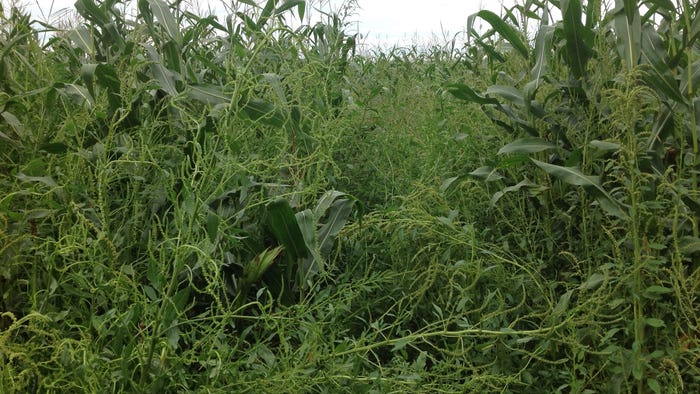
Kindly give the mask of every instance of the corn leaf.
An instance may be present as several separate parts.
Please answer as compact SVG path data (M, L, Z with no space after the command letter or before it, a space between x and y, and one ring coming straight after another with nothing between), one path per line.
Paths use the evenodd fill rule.
M541 138L535 137L529 137L516 140L502 147L497 153L499 155L512 153L523 154L527 154L536 153L551 149L556 149L556 146L549 142Z
M445 90L457 98L467 102L473 102L481 105L490 104L498 104L498 100L491 98L482 96L478 94L472 89L465 84L457 83L448 84L444 86Z
M528 60L529 54L528 48L521 38L520 34L507 23L494 13L487 10L482 10L474 15L488 22L497 33L514 47L513 48L524 58Z
M614 22L619 54L624 60L628 70L632 69L638 64L641 53L641 16L635 0L616 0L616 8L614 12Z
M583 174L578 168L572 167L565 167L542 162L532 158L531 161L550 175L570 185L581 186L589 190L598 201L601 207L609 213L620 218L627 218L623 205L614 199L602 186L600 182L600 178L596 176L588 176Z
M293 210L286 199L278 199L267 205L268 217L268 223L272 233L280 244L282 245L293 260L309 257L309 251Z
M561 6L563 30L566 41L565 45L566 55L564 59L570 68L572 73L575 78L581 78L585 74L586 66L593 52L588 42L592 41L592 32L583 25L581 21L582 13L581 1L577 0L561 0Z
M164 29L168 37L176 42L180 47L182 44L182 38L177 21L171 12L168 4L161 0L148 0L152 13L157 19L159 23Z

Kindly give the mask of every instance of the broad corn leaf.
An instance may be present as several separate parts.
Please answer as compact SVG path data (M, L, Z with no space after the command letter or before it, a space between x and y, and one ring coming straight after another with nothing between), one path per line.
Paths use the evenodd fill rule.
M589 190L598 201L601 207L609 213L617 217L625 219L628 215L626 213L623 205L617 201L602 187L599 177L584 175L578 168L572 167L565 167L551 164L532 159L533 163L542 169L550 175L570 185L581 186Z
M632 69L638 64L641 53L641 17L635 0L616 0L616 9L614 12L614 23L618 46L618 51L620 55L624 60L628 70Z
M498 155L513 153L524 154L536 153L551 149L556 149L556 146L549 142L541 138L535 137L531 137L529 138L523 138L512 142L504 146L498 151Z
M309 251L293 210L286 199L277 199L267 206L269 218L268 222L271 231L280 244L284 246L287 252L293 260L308 257Z
M588 61L592 55L593 51L589 45L593 33L583 25L581 21L582 13L581 1L577 0L561 0L561 6L563 29L566 41L565 45L566 53L564 59L570 68L572 73L575 78L580 78L584 75Z
M513 46L516 51L526 59L529 57L529 52L527 47L521 38L520 34L507 23L494 13L487 10L482 10L475 14L474 15L479 17L489 23L498 34Z
M182 44L182 38L177 21L171 12L168 4L161 0L148 0L152 12L164 29L169 38L173 40L180 45Z

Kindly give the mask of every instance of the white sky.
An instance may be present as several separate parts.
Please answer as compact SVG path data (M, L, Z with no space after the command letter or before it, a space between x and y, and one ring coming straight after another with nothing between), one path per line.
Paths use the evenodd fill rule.
M371 46L376 45L384 46L434 43L443 44L465 29L468 16L483 8L499 13L503 0L357 0L359 7L356 15L349 16L348 21L352 22L351 29L357 29L364 37L363 42ZM40 6L46 14L53 3L53 12L70 7L72 10L75 0L20 0L21 3L27 4L37 18L42 18L37 10ZM199 4L211 3L215 12L224 14L221 4L222 0L198 0ZM320 0L324 4L330 4L336 8L343 0ZM317 4L319 0L311 1L307 0L307 4ZM505 4L512 4L514 0L505 0Z

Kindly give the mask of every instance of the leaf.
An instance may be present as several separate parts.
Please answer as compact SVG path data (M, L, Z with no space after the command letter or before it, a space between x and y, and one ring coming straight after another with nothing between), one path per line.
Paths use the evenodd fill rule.
M529 55L529 51L526 45L521 38L519 33L497 15L490 11L486 10L482 10L474 15L488 22L497 33L512 45L523 58L528 59Z
M411 341L411 337L404 337L397 340L396 341L391 351L394 352L404 349Z
M556 149L556 146L541 138L533 137L526 138L522 138L514 141L502 147L497 153L499 155L512 153L525 154L536 153L552 149Z
M700 252L700 238L687 236L681 238L679 242L679 246L681 250L686 256L691 254Z
M177 21L171 12L168 4L161 0L148 0L152 13L157 19L159 23L164 29L169 38L175 41L180 47L182 44L182 38Z
M607 141L593 140L588 144L592 147L601 151L616 151L620 149L620 144Z
M306 258L309 254L305 241L298 224L294 213L288 201L280 198L267 205L268 217L268 222L271 231L275 237L283 246L292 259L295 260L302 258Z
M534 159L531 159L535 164L549 174L568 184L584 187L591 191L593 195L598 201L603 209L615 216L624 219L628 218L623 205L617 201L601 186L599 177L584 175L578 168L572 167L564 167L542 162Z
M333 190L330 190L325 192L319 200L314 210L314 216L319 219L323 217L328 209L332 205L335 200L348 194L342 192Z
M481 105L492 104L498 104L498 100L492 98L484 97L478 94L473 90L465 84L457 83L452 83L444 86L445 90L457 98L467 102L473 102Z
M547 73L547 68L549 60L549 57L552 51L552 44L555 30L556 30L554 26L542 25L538 31L535 40L535 52L536 62L531 72L532 80L537 81L536 88L542 79ZM542 11L546 15L549 11L547 10Z
M534 189L544 189L541 185L536 184L527 179L526 179L515 185L507 187L497 192L492 196L491 203L495 205L504 195L510 192L517 192L523 188Z
M487 166L483 166L469 173L472 177L480 178L488 182L495 181L502 179L504 177L496 172L496 169Z
M263 251L253 258L244 268L244 277L247 285L253 284L259 281L262 276L275 261L275 260L281 253L283 249L282 245L272 249L269 248Z
M79 48L83 50L88 56L92 57L95 53L94 42L91 31L84 26L80 26L75 29L71 30L68 34L68 38Z
M646 325L647 325L654 328L660 328L665 327L665 323L663 320L656 318L645 318L644 320Z
M692 96L700 87L700 60L697 60L690 65L690 72L684 71L679 73L681 78L680 83L680 92L685 95ZM700 20L700 16L696 19Z
M81 68L81 76L88 90L93 97L98 97L95 93L95 82L100 87L107 91L107 96L111 115L121 107L121 84L116 69L112 64L84 64Z
M259 99L250 99L242 105L244 111L253 121L261 121L266 124L280 128L284 126L286 119L283 113L279 110L271 103L267 101Z
M277 0L268 0L259 17L256 24L258 31L262 31L263 27L264 27L268 20L273 14Z
M209 240L213 243L217 240L219 224L219 216L214 213L209 212L207 216L206 223L206 229Z
M666 51L665 45L661 36L651 27L646 27L641 34L641 58L649 67L646 68L647 71L644 76L645 81L669 98L679 103L685 104L686 101L672 72L668 64L669 60Z
M642 295L645 298L653 300L659 300L662 295L667 294L673 293L674 291L673 289L661 286L655 285L647 287L644 291Z
M57 187L57 183L53 179L52 177L42 177L28 176L22 173L19 173L14 176L22 182L32 182L41 183L47 186L52 187Z
M583 290L583 291L597 288L605 279L605 275L598 273L594 273L583 283L579 286L579 290Z
M196 100L200 102L212 105L222 104L226 104L230 102L230 97L226 95L220 86L209 84L201 84L199 85L189 85L188 87L187 94L189 98Z
M305 4L305 0L285 0L283 4L276 8L274 12L275 15L279 15L285 12L294 7L304 6ZM303 15L303 10L302 13Z
M24 126L15 115L7 111L2 111L0 115L5 121L12 129L16 135L20 137L24 137ZM5 137L8 138L10 137Z
M580 0L561 0L561 4L562 20L564 36L566 40L565 45L566 54L563 58L576 79L582 78L585 72L587 63L592 55L593 51L588 42L592 41L593 33L581 23L582 11Z
M554 308L553 307L552 314L554 316L558 316L564 313L568 308L568 307L572 293L573 295L573 290L569 290L561 296L560 297L558 302Z
M636 0L616 0L616 7L613 12L616 37L618 46L618 52L624 60L628 70L631 70L638 64L641 53L641 17Z
M40 150L42 150L50 154L61 154L66 153L69 149L68 145L58 142L53 142L55 143L50 143L44 144L40 146Z
M152 62L150 68L156 81L160 82L160 88L171 96L177 96L178 94L176 83L176 79L180 79L179 75L168 69L162 64L160 56L156 50L152 45L144 44L145 47Z
M329 253L336 236L343 228L350 214L355 201L348 199L340 199L335 202L331 208L326 223L319 229L318 236L319 247L323 255L327 255Z

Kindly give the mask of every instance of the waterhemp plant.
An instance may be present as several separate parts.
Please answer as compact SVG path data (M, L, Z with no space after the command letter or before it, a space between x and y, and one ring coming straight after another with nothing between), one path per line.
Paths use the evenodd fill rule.
M470 175L501 186L491 200L499 205L506 195L525 191L532 214L548 224L540 237L543 250L553 255L571 254L577 261L590 262L581 281L614 276L621 286L616 295L632 306L630 324L612 324L610 329L633 332L632 339L607 348L609 361L620 366L613 371L609 389L662 392L664 363L671 359L679 372L672 386L678 388L698 369L667 344L656 342L658 329L689 335L697 332L698 313L690 300L697 296L700 206L698 137L700 64L700 11L694 2L616 0L614 9L606 10L599 1L562 0L558 1L527 1L504 12L503 18L485 10L469 17L471 43L486 60L493 84L481 93L457 81L444 87L457 98L476 104L513 139L499 150L497 163L474 170ZM483 34L471 28L478 17L492 27ZM568 290L561 298L568 303L575 290ZM562 18L553 22L550 13L556 9ZM657 308L662 301L678 312ZM534 22L538 24L531 41L528 37ZM600 230L606 235L600 237L591 236ZM610 312L625 314L619 307Z

